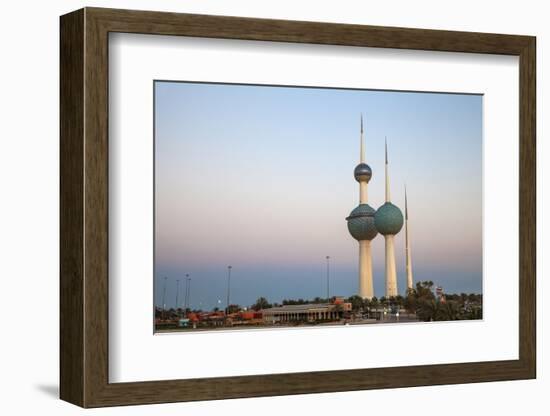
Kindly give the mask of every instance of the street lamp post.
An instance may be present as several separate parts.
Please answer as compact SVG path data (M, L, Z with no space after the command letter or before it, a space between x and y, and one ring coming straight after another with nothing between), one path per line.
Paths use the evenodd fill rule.
M164 281L163 296L163 302L162 300L163 308L163 321L165 318L165 313L166 305L165 301L166 291L166 285L167 277L164 277Z
M192 279L188 277L187 280L188 284L187 285L187 298L188 308L191 309L190 300L190 295L191 281ZM189 276L188 274L187 276Z
M330 268L329 264L330 260L330 256L326 256L326 282L327 298L327 302L331 303L330 302Z
M184 309L184 313L187 314L187 310L189 302L189 287L190 281L189 274L186 274L185 277L186 277L185 282L186 287L185 285Z
M176 311L176 313L179 317L179 311L178 313L179 306L179 302L178 304L179 298L179 286L180 280L178 279L175 281L177 282L176 299L175 305Z
M230 296L231 275L231 271L232 267L230 264L228 267L228 271L227 290L227 309L226 313L227 315L229 314Z

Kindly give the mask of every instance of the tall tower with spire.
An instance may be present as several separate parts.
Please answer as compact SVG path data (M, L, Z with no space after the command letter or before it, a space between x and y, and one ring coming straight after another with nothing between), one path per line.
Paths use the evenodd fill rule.
M401 211L398 207L391 203L387 143L387 139L385 142L385 203L375 212L374 221L377 231L385 237L385 262L386 288L385 297L393 297L398 295L397 279L395 255L394 241L394 237L401 229L403 225L403 216Z
M363 118L361 114L360 125L360 160L354 171L354 176L359 185L360 194L359 199L359 204L350 214L346 219L349 232L359 243L359 296L365 299L370 299L374 296L373 289L372 261L371 246L371 240L375 238L378 233L374 223L374 217L375 211L372 207L368 205L368 183L372 176L372 171L369 165L365 163L365 150L363 126Z
M407 191L405 186L405 245L406 263L407 290L413 289L413 282L412 263L411 258L410 239L408 221L408 212L407 195Z

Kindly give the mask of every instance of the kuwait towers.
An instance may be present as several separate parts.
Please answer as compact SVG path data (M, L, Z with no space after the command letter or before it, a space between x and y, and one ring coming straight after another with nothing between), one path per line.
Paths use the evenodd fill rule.
M385 203L375 212L374 221L377 231L385 237L385 272L386 290L385 294L386 298L398 296L396 265L394 242L394 237L401 229L403 225L403 216L401 210L396 206L391 203L389 174L388 169L388 163L387 140L385 146Z
M354 170L354 175L360 186L360 197L359 204L346 219L349 232L359 243L359 296L369 300L374 296L372 266L371 243L378 233L384 235L385 241L385 298L396 297L398 293L394 238L402 229L404 222L403 214L399 208L391 203L388 156L387 139L385 143L385 203L376 211L368 204L367 187L372 175L372 170L365 162L365 156L363 126L363 119L361 115L360 142L360 162ZM406 239L406 260L407 288L412 290L413 284L408 227L408 219L407 198L405 189Z
M368 198L368 183L372 176L372 171L369 165L365 163L365 150L363 130L363 119L361 114L360 135L360 163L355 167L354 174L356 180L359 184L360 193L359 204L350 214L346 219L349 232L359 243L359 296L365 299L370 299L374 296L372 267L371 240L374 239L378 232L375 226L375 210L367 204Z

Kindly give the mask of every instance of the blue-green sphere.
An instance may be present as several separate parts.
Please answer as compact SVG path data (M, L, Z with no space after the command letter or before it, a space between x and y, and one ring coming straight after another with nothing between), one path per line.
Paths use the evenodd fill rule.
M346 219L347 223L348 229L353 238L359 241L364 240L371 240L376 236L378 232L375 226L374 215L375 217L375 210L367 204L361 204L355 208Z
M403 215L400 209L396 206L389 202L387 202L379 208L376 212L374 218L375 225L378 231L383 235L396 235L401 229L403 225L404 221Z

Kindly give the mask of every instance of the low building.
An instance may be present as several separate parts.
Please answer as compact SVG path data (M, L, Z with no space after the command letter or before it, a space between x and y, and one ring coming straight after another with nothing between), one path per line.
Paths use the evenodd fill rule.
M332 321L341 319L352 310L352 304L339 301L334 303L314 304L286 305L261 310L264 323L268 324L297 322L305 322Z

